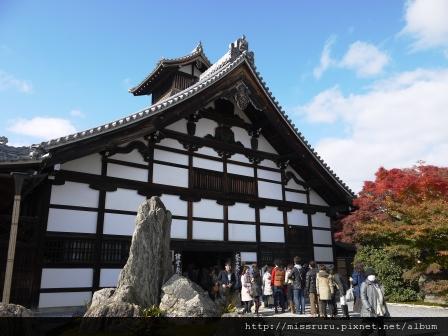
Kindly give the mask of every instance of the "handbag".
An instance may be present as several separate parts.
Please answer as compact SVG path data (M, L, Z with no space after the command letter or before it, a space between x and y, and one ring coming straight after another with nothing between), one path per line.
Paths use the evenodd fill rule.
M345 295L345 298L347 302L355 301L354 300L354 298L353 287L350 287L347 291Z

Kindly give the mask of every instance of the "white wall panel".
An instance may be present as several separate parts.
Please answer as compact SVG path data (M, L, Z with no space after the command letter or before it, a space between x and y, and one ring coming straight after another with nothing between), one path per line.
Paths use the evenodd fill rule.
M168 138L163 138L158 144L158 145L167 147L176 149L185 150L185 149L182 144L178 141L174 139Z
M281 175L280 173L262 169L257 169L257 175L260 179L261 178L272 180L279 182L281 182Z
M183 187L188 188L188 169L158 164L154 164L153 171L153 182L155 183Z
M223 162L221 161L217 161L200 158L198 157L194 157L193 160L193 166L196 167L206 169L213 170L221 172L223 171Z
M255 221L255 209L248 206L250 205L246 203L236 203L232 206L228 206L228 219L230 220L251 221Z
M271 153L278 154L277 152L271 145L264 136L260 135L258 139L258 150Z
M132 215L119 214L109 213L105 213L104 221L103 234L120 235L132 235L134 231L135 227L135 220L136 216Z
M332 242L331 231L323 230L312 230L313 239L313 243L316 244L321 244L332 245Z
M210 147L202 147L198 149L196 153L210 156L215 157L219 157L218 153L212 148Z
M62 307L81 306L85 306L91 300L92 292L62 292L60 293L41 293L39 296L39 308Z
M112 163L107 163L107 176L115 177L120 178L139 181L148 182L148 170L144 169L126 166Z
M188 203L185 201L181 200L179 196L166 194L163 194L160 198L161 200L164 204L167 210L168 210L173 214L171 215L183 216L187 216L187 209Z
M201 201L193 203L193 217L223 219L223 206L218 204L217 204L215 200L205 199L201 199Z
M260 209L260 222L271 223L275 223L282 224L284 223L283 216L283 211L279 211L276 207L269 206L264 207L266 208Z
M255 252L240 252L241 260L243 262L257 262L257 253Z
M97 216L97 212L60 209L49 208L47 231L71 232L90 233L96 233Z
M100 281L99 286L102 287L116 287L121 270L122 269L101 269L100 272Z
M108 209L124 210L129 211L133 211L137 212L138 208L141 204L146 198L146 197L139 195L136 190L132 190L119 188L113 192L106 192L106 198L105 207Z
M330 219L326 214L321 212L317 212L317 213L312 215L312 225L313 227L317 227L330 228Z
M235 142L236 141L238 141L242 143L245 148L251 148L251 138L248 134L248 133L245 129L238 127L231 127L231 128L234 133Z
M310 190L310 204L326 206L328 206L328 205L314 190Z
M287 213L288 223L288 225L295 225L304 226L308 226L308 215L302 212L304 211L301 210L293 209L293 210Z
M92 287L93 269L89 268L43 268L41 278L41 288L60 288L83 287Z
M184 165L188 165L188 156L186 155L181 154L167 151L158 149L154 149L154 159L157 160L162 161L179 164Z
M197 221L193 221L193 239L204 240L216 240L223 241L223 223Z
M187 134L187 129L186 124L187 126L187 120L185 119L181 119L165 127L167 129Z
M307 198L306 194L302 193L293 192L285 191L285 197L286 201L301 203L307 203Z
M263 242L285 242L284 235L284 227L266 226L261 225L260 228L260 240Z
M186 239L187 239L187 220L172 219L170 235L171 238Z
M199 137L203 137L209 134L214 136L215 132L215 128L218 127L218 123L212 120L204 118L200 118L196 124L196 129L195 136Z
M228 163L227 166L227 172L229 173L247 176L253 177L254 175L254 169L251 167L237 165Z
M276 163L270 160L266 159L260 162L260 166L263 166L271 168L278 169L278 167Z
M248 163L250 163L249 159L245 156L241 154L237 154L239 153L232 155L230 158L230 160L241 162Z
M255 242L256 240L256 227L255 225L233 224L229 224L229 241L244 241Z
M52 188L50 202L52 204L57 204L77 206L93 207L98 208L99 191L89 188L88 184L86 184L66 181L64 185L52 185Z
M61 164L61 170L67 170L87 173L101 175L101 155L96 153L91 155L86 156L70 161Z
M262 181L258 181L258 191L259 197L265 198L276 199L282 200L282 185L280 184L273 183Z
M332 247L320 247L314 246L314 258L316 262L332 262L333 260L333 252Z
M139 151L136 149L134 149L128 153L116 153L109 158L114 159L129 162L146 165L148 164L143 158ZM143 142L146 143L146 142L147 141Z
M305 191L305 188L301 185L297 183L292 179L290 179L286 185L285 187L288 188L292 189L297 190Z

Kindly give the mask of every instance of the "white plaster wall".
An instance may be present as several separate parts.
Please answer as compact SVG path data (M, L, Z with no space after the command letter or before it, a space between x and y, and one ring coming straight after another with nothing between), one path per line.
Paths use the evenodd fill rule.
M93 207L98 208L99 191L89 188L88 184L86 184L66 181L64 185L53 185L51 193L50 202L52 204L56 204L78 206Z
M186 239L187 239L187 220L172 219L170 235L171 238Z
M182 118L182 119L179 120L165 127L167 129L187 134L187 129L186 124L187 126L187 120Z
M218 204L217 204L215 200L205 199L201 199L201 201L193 203L193 217L223 219L223 206Z
M231 128L234 133L235 141L238 141L242 143L245 148L251 148L251 138L248 134L248 133L245 129L238 127L231 127Z
M117 153L109 157L112 159L114 159L129 162L140 164L147 165L139 151L136 149L134 149L128 153Z
M197 150L198 155L199 154L201 154L210 156L215 157L219 157L218 153L212 148L210 147L202 147Z
M121 269L108 269L104 268L100 270L100 281L99 286L102 287L116 287Z
M260 222L271 223L275 223L282 224L284 223L283 216L283 211L279 211L276 207L269 206L264 207L266 208L260 209Z
M315 227L330 228L330 223L331 225L330 219L325 213L317 212L317 213L312 215L312 226Z
M243 262L257 262L257 253L255 252L240 252L241 260Z
M232 155L230 159L230 160L237 161L239 162L250 163L249 159L245 156L241 154L237 154L239 153Z
M261 178L272 180L274 181L281 182L281 175L280 173L262 169L257 169L257 175L260 179Z
M270 160L266 159L260 162L260 166L263 166L271 168L278 169L278 167L276 163Z
M193 160L193 166L196 167L206 169L213 170L221 172L223 171L223 162L221 161L217 161L200 158L198 157L194 157Z
M227 166L227 172L229 173L247 176L252 177L254 176L254 169L251 167L237 165L228 163Z
M120 178L139 181L148 182L148 170L116 164L108 163L107 168L107 176L115 177Z
M47 231L66 232L94 233L96 232L97 216L97 212L85 211L58 209L50 208L48 216Z
M289 165L286 169L286 172L290 171L291 172L296 176L299 180L304 181L304 179L290 166Z
M147 198L138 194L136 190L118 188L115 192L106 192L106 198L105 207L108 209L122 210L131 211L137 212L138 208L142 202Z
M210 119L202 118L201 117L196 124L196 129L195 136L199 137L203 137L209 134L214 136L215 132L215 128L218 127L218 123Z
M305 189L302 185L298 184L292 179L290 179L286 185L286 188L290 188L291 189L305 191Z
M333 262L333 252L332 247L320 247L314 246L314 258L316 262Z
M61 164L61 169L66 170L93 174L100 175L101 173L101 155L96 153L91 155L86 156Z
M167 147L176 149L185 150L185 149L182 144L177 141L177 140L169 138L163 138L158 144L158 145Z
M295 225L304 226L308 226L308 215L302 212L304 211L301 210L293 209L293 210L287 213L288 223L288 225Z
M264 136L260 135L258 141L258 150L271 153L278 154L277 152L271 145Z
M105 213L104 221L103 234L120 235L127 235L132 236L135 228L135 217L137 216L131 215L120 214L110 213Z
M328 206L328 202L327 204L314 190L310 190L310 204L326 206Z
M173 214L171 215L183 216L187 216L187 209L188 203L185 201L181 200L179 196L166 194L163 194L160 198L161 200L164 204L167 210L168 210Z
M223 241L223 223L209 222L197 221L193 221L193 239L204 240L216 240Z
M154 164L153 169L153 182L155 183L183 187L188 188L188 169L158 164Z
M232 241L242 241L255 242L256 240L256 226L254 225L232 224L229 224L229 240Z
M232 206L228 206L228 219L231 220L251 221L255 221L255 209L248 206L250 205L246 203L236 203Z
M313 242L315 244L321 244L332 245L331 232L332 231L322 230L313 230L315 229L312 230Z
M263 242L285 242L284 235L284 228L282 227L266 226L261 225L260 228L260 240Z
M301 203L307 203L307 198L306 194L293 192L285 191L285 197L286 201Z
M41 293L39 296L39 308L60 307L85 306L91 299L92 294L89 290L88 292L72 292L50 293Z
M43 268L41 278L41 288L60 288L83 287L88 287L92 286L93 269L89 268Z
M154 149L154 159L156 160L173 163L184 165L188 165L188 156L186 155L180 154L158 149Z
M282 185L280 184L273 183L262 181L257 181L258 185L258 191L259 197L265 198L276 199L282 200Z

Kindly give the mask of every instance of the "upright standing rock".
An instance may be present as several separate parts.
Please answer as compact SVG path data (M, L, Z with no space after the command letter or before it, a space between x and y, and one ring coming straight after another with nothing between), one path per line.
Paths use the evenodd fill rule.
M172 275L171 262L169 253L171 218L171 213L165 209L165 207L158 197L153 197L140 205L136 219L136 226L132 239L128 261L122 270L119 277L117 288L113 296L117 300L126 302L136 304L144 308L153 305L158 305L160 301L160 293L162 285Z

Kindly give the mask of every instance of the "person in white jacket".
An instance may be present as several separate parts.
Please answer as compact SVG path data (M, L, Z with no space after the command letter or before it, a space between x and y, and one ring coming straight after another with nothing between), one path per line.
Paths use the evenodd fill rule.
M251 292L252 283L251 282L251 274L248 266L244 266L242 271L241 280L241 301L242 301L244 305L244 309L243 314L248 313L250 313L251 303L252 299Z
M269 266L266 269L265 274L264 272L262 281L263 291L263 304L266 309L268 306L269 300L272 298L273 292L271 281L271 274L272 268L273 267Z

